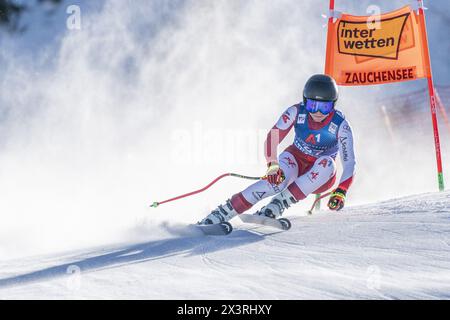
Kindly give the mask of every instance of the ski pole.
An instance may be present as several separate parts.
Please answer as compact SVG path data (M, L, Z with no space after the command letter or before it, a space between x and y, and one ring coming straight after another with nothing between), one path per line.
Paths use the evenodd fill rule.
M256 180L267 179L267 177L266 176L262 177L253 177L232 173L227 173L220 176L215 179L205 187L198 190L187 193L170 199L159 202L154 202L150 207L156 208L162 204L178 200L187 197L200 193L206 190L222 178L230 176L231 177L235 177L250 180Z
M325 194L318 197L317 197L308 213L309 214L311 215L312 214L315 207L318 202L322 199L330 195L331 195L332 192L330 192Z

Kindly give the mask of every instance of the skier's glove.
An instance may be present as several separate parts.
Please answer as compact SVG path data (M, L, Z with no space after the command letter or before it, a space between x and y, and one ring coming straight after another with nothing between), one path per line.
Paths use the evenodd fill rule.
M278 185L282 183L285 179L285 177L284 173L277 162L271 162L269 163L268 164L268 168L265 177L270 184Z
M328 204L329 209L338 211L342 209L344 206L346 195L346 190L339 188L337 188L337 189L333 191L330 197Z

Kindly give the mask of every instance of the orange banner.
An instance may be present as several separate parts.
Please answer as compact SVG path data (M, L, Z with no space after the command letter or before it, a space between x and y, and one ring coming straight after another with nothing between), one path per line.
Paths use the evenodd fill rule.
M334 77L339 85L350 86L372 85L413 80L430 76L430 70L426 62L424 49L427 44L424 36L425 28L422 24L418 14L408 6L398 10L375 17L365 16L355 16L344 14L333 22L329 24L327 50L326 73Z

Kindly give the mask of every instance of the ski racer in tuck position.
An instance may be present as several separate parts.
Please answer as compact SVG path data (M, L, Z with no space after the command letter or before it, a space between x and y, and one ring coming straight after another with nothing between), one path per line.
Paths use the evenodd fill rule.
M265 144L265 157L267 161L267 179L257 181L241 192L234 195L204 218L199 224L206 225L226 222L234 217L247 211L258 202L273 195L271 202L255 213L272 218L279 218L285 209L305 198L312 193L322 193L332 188L336 180L336 155L340 153L343 171L338 187L332 192L327 206L332 210L341 210L344 206L347 192L352 182L355 172L355 160L352 130L350 125L343 114L335 108L338 97L338 88L334 79L326 75L317 74L311 77L305 85L303 92L303 101L288 108L281 116L276 124L269 132ZM295 131L295 138L293 144L288 147L277 157L277 147L293 127Z

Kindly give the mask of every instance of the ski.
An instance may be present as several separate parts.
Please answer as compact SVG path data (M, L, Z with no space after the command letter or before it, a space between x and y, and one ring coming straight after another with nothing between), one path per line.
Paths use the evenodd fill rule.
M224 223L214 224L204 225L198 224L194 225L198 228L206 235L213 235L215 236L226 235L230 234L233 230L233 228L231 224L227 222L222 222Z
M276 219L264 216L261 216L253 214L241 214L239 216L242 222L247 223L256 224L271 227L282 230L289 230L291 227L291 221L285 218ZM202 231L204 235L220 236L229 235L233 230L232 225L228 222L222 222L224 223L206 225L198 224L192 225L194 226Z
M289 230L291 227L291 223L289 219L283 218L278 219L252 214L242 214L238 216L240 218L242 222L247 223L257 224L271 227L283 230Z

